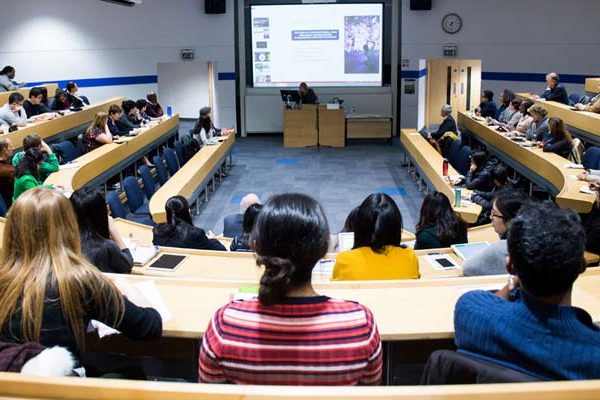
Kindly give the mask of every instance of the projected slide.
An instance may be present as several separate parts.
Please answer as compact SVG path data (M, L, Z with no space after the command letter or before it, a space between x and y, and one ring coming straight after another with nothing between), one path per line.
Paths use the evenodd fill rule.
M307 82L311 86L381 86L382 76L382 4L307 4L303 5L285 5L251 6L253 82L255 87L281 87L296 86L301 82Z

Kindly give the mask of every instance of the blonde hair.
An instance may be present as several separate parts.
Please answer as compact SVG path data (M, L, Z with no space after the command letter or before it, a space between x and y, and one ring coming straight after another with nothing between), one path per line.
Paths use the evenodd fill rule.
M88 127L87 132L88 132L95 128L100 128L104 130L107 123L108 117L108 113L104 112L100 112L96 113L95 118L91 125Z
M124 313L124 298L113 284L101 274L99 270L84 259L81 253L79 232L76 218L69 200L61 194L49 189L38 187L24 192L13 205L8 213L0 256L0 296L2 303L0 310L0 327L6 327L14 314L21 314L20 337L26 341L40 341L44 306L47 294L47 289L52 288L58 291L61 310L77 342L79 348L83 350L84 340L84 320L90 300L96 305L101 316L106 318L110 315L114 316L112 321L106 322L113 326L119 325Z
M544 106L536 103L529 108L528 111L529 114L532 115L534 114L542 118L546 117L548 113Z

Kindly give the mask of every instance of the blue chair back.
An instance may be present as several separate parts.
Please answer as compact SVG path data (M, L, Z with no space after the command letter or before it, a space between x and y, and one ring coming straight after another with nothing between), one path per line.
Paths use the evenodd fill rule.
M0 215L1 217L5 217L8 211L8 207L3 197L4 196L0 196Z
M582 162L584 168L589 169L596 169L594 170L600 169L600 147L590 147L584 152Z
M75 146L79 154L82 155L86 153L85 138L84 140L83 134L79 134L76 139L76 141Z
M144 203L143 194L136 178L132 176L129 176L124 179L124 189L127 196L127 201L130 211L134 214Z
M178 161L179 161L179 166L183 166L184 165L186 160L185 161L184 147L182 143L178 140L174 141L174 146Z
M164 156L166 160L168 170L172 177L178 170L179 168L175 152L172 148L164 148Z
M159 185L163 185L167 182L168 178L168 177L166 169L163 158L159 156L154 156L152 160L154 161L152 161L155 166L159 183L161 184Z
M125 219L127 216L127 212L120 199L118 193L114 191L110 191L107 195L107 201L111 210L111 214L113 218L121 218Z
M156 189L156 183L149 168L145 165L143 165L137 170L142 179L144 192L148 200L150 200Z
M59 143L58 147L62 150L63 154L63 158L65 162L69 162L72 161L77 158L81 155L76 148L74 144L70 141L66 141Z
M449 152L448 159L451 165L452 165L456 168L457 164L458 166L460 152L462 145L461 141L457 140L455 140L451 142Z
M461 175L466 176L469 171L471 162L470 156L471 148L466 146L460 148L457 165L456 163L455 168Z

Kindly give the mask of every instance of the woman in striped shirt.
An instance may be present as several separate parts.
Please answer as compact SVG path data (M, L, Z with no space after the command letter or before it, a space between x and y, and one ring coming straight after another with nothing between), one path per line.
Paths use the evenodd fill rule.
M334 299L317 294L310 283L313 266L327 253L329 233L326 217L321 207L313 198L300 194L284 194L272 197L260 212L253 231L251 241L257 254L257 264L266 267L261 279L258 298L230 303L216 312L204 335L199 360L199 382L222 383L288 385L375 385L380 382L382 367L382 350L378 331L371 311L358 303Z

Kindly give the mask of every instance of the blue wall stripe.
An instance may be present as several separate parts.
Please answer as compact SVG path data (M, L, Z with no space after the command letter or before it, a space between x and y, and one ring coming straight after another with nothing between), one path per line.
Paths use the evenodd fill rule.
M218 80L222 81L229 80L236 80L236 73L234 72L225 72L221 73L218 73Z
M508 81L529 82L544 82L545 80L546 73L519 73L497 72L482 72L482 80ZM593 74L584 75L570 74L560 74L560 79L562 83L567 83L584 84L587 77L595 75Z
M404 79L419 79L427 75L427 69L422 69L417 71L409 70L402 70L401 73L401 78Z
M101 78L84 79L62 80L57 81L49 80L41 82L28 82L28 86L34 86L49 82L53 83L56 82L60 87L64 88L68 82L72 81L76 82L79 87L90 87L115 86L145 84L154 84L158 82L158 77L155 75L148 75L144 76L115 77Z

